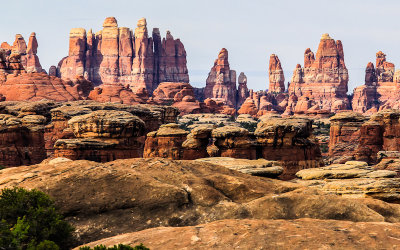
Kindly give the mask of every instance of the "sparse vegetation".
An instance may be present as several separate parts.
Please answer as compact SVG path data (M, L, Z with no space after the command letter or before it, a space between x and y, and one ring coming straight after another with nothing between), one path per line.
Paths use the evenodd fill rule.
M22 188L6 188L1 191L0 198L0 249L69 249L73 239L72 235L73 229L68 223L64 221L62 217L56 210L53 200L44 193L37 190L33 190L29 191Z
M240 127L247 129L250 132L255 132L255 131L257 127L257 123L241 122L240 123Z

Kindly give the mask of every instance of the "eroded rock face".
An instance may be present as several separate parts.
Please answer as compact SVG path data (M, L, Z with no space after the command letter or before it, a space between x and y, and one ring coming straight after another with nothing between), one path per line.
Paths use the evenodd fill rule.
M308 98L309 104L301 107L294 106L297 113L306 113L310 107L318 105L320 110L326 110L334 113L339 110L346 110L350 108L349 101L347 97L348 83L348 72L344 62L344 56L343 47L341 41L330 38L328 34L323 34L316 55L309 49L306 50L304 56L304 69L297 65L289 87L289 95L294 95L299 98L304 96Z
M367 118L362 115L358 113L352 112L341 112L330 118L330 130L329 151L329 155L332 161L336 163L343 163L349 160L354 159L353 157L358 144L360 140L360 130L362 130L362 127Z
M20 68L20 71L16 73L24 72L29 72L27 73L35 72L39 73L44 71L41 66L39 59L37 55L38 43L36 37L36 33L32 32L29 38L28 45L26 44L25 40L21 34L17 34L15 37L15 40L12 46L8 45L8 43L4 42L1 47L7 55L11 55L8 59L8 64L9 70L16 70L17 67ZM19 62L21 66L16 66ZM18 57L16 58L10 59L13 57ZM10 73L14 73L16 72L8 72ZM0 67L0 69L4 67Z
M230 69L228 58L228 52L224 47L219 53L218 58L215 60L214 65L209 73L208 77L206 81L206 86L204 90L204 94L205 98L209 98L217 101L221 101L225 104L231 107L236 107L237 98L236 100L237 93L236 84L236 71Z
M4 141L5 145L13 143L17 145L23 145L23 149L16 153L5 146L0 149L0 154L7 158L12 156L17 165L38 163L46 157L54 157L54 144L59 141L58 155L76 159L91 159L101 161L109 161L119 158L136 157L141 156L144 145L144 134L158 129L161 124L168 123L175 121L179 111L173 107L149 105L128 105L112 103L101 103L90 101L61 102L47 101L14 102L6 101L0 103L0 113L11 117L19 123L17 132L10 134L6 128L4 136L11 137ZM124 122L124 118L129 119L137 123ZM132 134L134 130L139 134ZM83 119L77 119L83 115ZM73 124L69 125L70 120Z
M397 132L400 128L399 117L400 119L400 112L397 110L391 110L387 109L379 112L371 116L370 120L364 124L361 130L361 136L359 144L357 151L356 159L366 161L370 163L377 163L377 155L379 151L399 151L400 149L399 143L400 137L399 133Z
M326 221L311 219L301 219L289 221L279 220L256 220L247 219L243 220L223 220L195 226L181 228L173 227L154 228L134 233L129 233L89 243L86 246L94 247L100 245L111 247L122 242L127 245L134 247L142 243L146 246L152 249L167 248L176 248L183 249L187 248L204 249L210 249L215 248L222 249L236 247L240 248L259 249L273 249L279 246L286 249L298 246L302 248L311 249L324 248L329 249L333 248L348 249L357 248L361 249L376 248L380 247L384 248L399 247L398 243L396 239L400 236L398 232L400 228L398 224L385 223L361 222L356 223L344 221ZM176 241L176 235L180 235L182 240ZM246 237L238 237L238 235L246 235ZM373 236L367 238L366 235Z
M72 101L85 99L89 91L93 88L93 84L83 79L75 79L75 82L62 80L59 78L50 76L45 73L23 73L18 75L8 74L4 82L0 82L0 93L4 96L7 101L37 101L45 99L56 101Z
M224 219L287 219L310 218L327 220L371 221L380 222L387 221L400 222L400 206L373 199L357 199L345 198L301 186L303 185L248 175L216 165L197 161L174 161L166 159L154 158L156 159L133 159L119 160L108 163L99 163L87 161L55 161L32 166L6 169L0 172L0 188L17 186L30 189L35 188L43 191L53 197L57 205L75 227L82 243L96 240L124 233L137 231L157 226L189 226ZM86 183L96 183L96 189L88 189Z
M171 159L183 159L183 150L182 145L186 138L188 132L180 128L178 124L173 123L169 124L163 125L156 131L147 134L147 137L144 149L144 158L157 157L161 157Z
M76 116L69 120L68 124L76 139L58 139L55 144L55 157L62 157L74 160L86 159L101 162L111 161L117 159L142 157L143 142L144 128L145 124L142 120L128 112L111 110L98 110L85 115Z
M392 110L389 109L380 111L373 115L368 119L361 114L350 112L339 113L331 118L330 139L329 149L330 160L336 163L342 163L353 159L367 162L370 164L375 164L383 158L378 158L378 153L381 151L385 152L395 151L393 152L399 151L399 136L396 131L398 130L400 114L398 110Z
M283 93L285 90L285 80L284 75L279 58L274 54L273 53L270 57L269 66L269 86L268 91L272 93Z
M278 161L283 165L284 171L280 178L285 179L292 179L296 172L302 169L319 167L323 165L320 149L317 141L312 133L312 121L307 119L299 118L271 118L261 121L258 125L255 134L259 148L259 158Z
M388 170L377 170L370 166L366 162L354 161L349 161L344 164L334 164L327 167L303 170L295 174L304 180L296 182L306 185L310 185L327 193L333 193L348 197L369 197L395 203L400 203L400 187L398 178L392 178L397 176L397 172Z
M46 158L44 135L44 125L46 121L46 118L40 115L29 115L22 118L7 114L0 114L0 166L5 167L11 167L15 166L35 164L39 163Z
M356 88L355 88L352 102L353 110L360 113L373 114L379 110L390 109L397 109L400 107L399 98L399 80L398 76L400 72L396 74L394 64L386 61L386 55L380 51L376 54L376 69L373 63L369 62L366 68L365 84Z
M238 108L242 106L242 105L245 101L248 96L249 98L249 90L247 86L247 79L246 75L242 72L241 72L238 78L238 91L237 106Z
M66 79L73 79L77 75L82 76L91 81L97 86L103 84L129 86L134 93L141 92L145 89L148 93L152 93L156 88L160 82L189 82L188 72L186 65L186 52L183 45L179 39L174 39L168 30L167 37L162 40L157 28L153 32L153 37L149 37L147 27L147 23L145 18L140 19L134 32L125 27L118 27L117 20L113 17L109 17L104 21L102 30L95 34L82 28L71 29L70 36L70 47L68 57L61 60L58 66L58 73L61 78Z
M152 101L157 104L162 105L171 105L179 109L181 115L188 114L192 114L201 113L208 110L204 108L205 104L200 102L196 100L193 88L189 83L171 82L162 82L153 93Z
M312 121L307 119L268 117L259 123L255 132L251 133L246 129L233 125L222 126L217 128L213 126L199 125L193 128L190 134L182 129L176 124L165 125L156 132L151 132L148 136L145 147L145 157L162 157L172 159L195 159L207 157L227 157L241 159L256 159L263 158L267 160L279 161L284 169L283 174L280 178L287 179L293 178L296 172L305 168L319 167L323 165L321 154L319 147L318 142L312 134Z

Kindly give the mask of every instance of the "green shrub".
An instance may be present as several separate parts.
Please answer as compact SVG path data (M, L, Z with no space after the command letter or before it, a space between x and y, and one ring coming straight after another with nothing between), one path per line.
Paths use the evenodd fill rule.
M240 123L240 127L247 129L250 132L255 132L255 131L257 127L257 123L241 122Z
M28 191L22 188L6 188L1 191L0 198L0 227L1 233L0 240L1 246L11 246L11 249L58 249L59 246L62 249L68 249L73 239L72 235L73 229L68 223L64 221L62 217L55 209L54 201L48 196L42 192L35 190Z
M115 245L112 247L107 247L103 245L99 245L94 247L93 249L87 246L81 247L80 246L80 250L150 250L150 249L146 247L142 244L138 245L134 247L128 246L129 245L118 244L120 245Z

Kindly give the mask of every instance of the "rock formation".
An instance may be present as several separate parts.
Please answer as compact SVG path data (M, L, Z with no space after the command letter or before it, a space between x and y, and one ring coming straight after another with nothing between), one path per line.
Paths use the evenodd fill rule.
M342 44L340 40L336 41L327 34L323 34L316 55L309 49L306 50L304 56L304 69L297 65L290 83L288 90L290 96L295 95L300 101L300 97L304 97L307 104L301 103L299 107L295 106L295 110L287 110L287 113L306 113L311 107L315 110L324 110L334 113L339 110L346 110L350 108L349 101L347 97L348 83L348 72L344 62L344 54Z
M245 101L248 96L249 98L249 90L247 86L247 79L246 75L242 72L241 72L238 78L238 88L237 95L238 93L237 102L237 107L240 108Z
M311 120L297 118L283 118L269 117L259 123L255 133L251 133L246 129L237 126L218 124L219 128L201 125L193 128L190 134L181 128L176 124L170 124L164 125L157 131L149 133L146 141L144 157L161 157L179 160L189 160L207 157L228 157L242 159L256 159L263 158L267 160L279 161L284 169L283 174L279 178L288 179L293 178L295 173L300 170L306 168L319 167L323 165L321 154L318 143L312 134ZM210 126L210 120L206 123Z
M183 159L183 155L182 144L186 139L188 132L180 128L178 124L173 123L169 124L163 125L156 131L147 134L147 137L144 149L144 158L157 157L161 157L171 159Z
M353 160L354 153L360 139L360 130L367 118L362 115L358 113L352 112L341 112L330 118L330 128L329 151L329 155L332 162L339 163L344 163L349 160Z
M46 119L45 117L38 115L29 115L21 118L8 114L0 114L0 167L11 167L15 166L35 164L39 163L46 158L44 135L44 126Z
M8 64L17 62L14 60L18 60L21 64L24 70L29 73L34 72L40 73L43 72L37 53L38 43L36 37L36 33L32 32L29 38L28 45L26 44L25 40L21 34L17 34L14 41L13 46L8 45L8 43L4 42L1 47L5 54L10 55ZM8 65L10 68L15 69L15 66ZM12 61L11 57L18 58L13 60ZM7 59L3 58L3 60Z
M161 83L153 93L152 102L153 100L156 104L163 105L171 105L178 108L182 114L189 114L200 113L209 110L203 110L204 103L200 103L200 102L196 100L193 88L189 83L171 82L165 82Z
M31 72L39 72L37 73L43 72L39 59L37 55L38 43L36 37L36 33L32 32L29 38L28 46L26 52L26 66L25 68L28 73Z
M58 102L48 101L8 102L0 102L0 114L4 115L3 130L3 136L9 138L4 140L4 145L0 143L0 165L7 166L16 166L26 164L35 164L46 158L46 153L48 157L58 156L74 159L90 159L98 161L108 161L120 158L135 157L142 156L145 133L156 130L164 123L175 122L179 110L173 107L149 105L129 105L110 103L101 103L90 101ZM128 134L134 130L139 134ZM56 154L54 147L56 143Z
M129 159L103 163L87 161L69 161L60 157L37 165L1 170L0 181L0 189L14 186L44 191L54 199L57 206L75 228L80 244L118 235L120 240L123 233L130 233L159 226L163 232L168 232L168 227L173 227L182 235L196 224L198 235L202 239L183 237L181 241L176 240L176 232L160 245L155 244L153 248L169 248L168 242L173 242L172 248L186 244L189 240L194 243L189 248L209 242L203 233L210 234L215 231L202 224L213 222L212 227L230 236L224 240L233 239L246 241L243 246L258 248L277 238L273 235L279 234L279 245L282 245L282 237L291 239L290 243L297 244L308 242L311 249L323 245L320 241L327 242L327 235L332 235L327 244L347 248L357 244L362 248L364 239L371 239L370 233L374 233L373 242L368 243L380 244L377 239L383 239L382 244L389 244L394 242L393 238L380 238L386 235L399 237L396 222L400 221L399 205L386 202L372 198L345 198L296 183L257 177L231 170L223 166L197 161L181 161L157 158L147 159ZM237 237L245 234L254 224L249 219L262 223L255 240L247 241L248 237ZM160 235L147 230L139 233L148 237L155 237L152 242L162 239ZM220 239L211 246L227 247L226 241ZM271 238L261 242L259 232L269 231L265 235ZM238 223L230 224L220 220L234 219ZM96 183L96 188L88 188L87 183ZM340 245L349 240L349 235L352 236L350 245ZM312 238L303 232L309 232L312 227ZM318 246L315 241L316 234L323 239L318 238ZM287 237L301 234L306 236L302 237ZM107 244L116 241L102 241ZM338 236L343 237L338 244Z
M134 158L141 157L143 153L143 142L144 128L145 124L142 120L128 112L111 110L107 111L103 110L99 110L88 114L74 117L67 122L69 126L76 138L72 139L58 139L55 144L55 157L62 157L74 160L78 160L85 159L100 162L105 162L117 159Z
M273 53L270 57L269 66L269 86L268 91L271 93L283 93L285 90L285 80L284 75L279 58L274 54Z
M259 149L257 158L263 158L269 160L280 161L284 169L284 171L280 178L285 179L293 178L296 172L302 169L319 167L323 165L320 149L317 141L312 133L312 121L307 119L299 118L267 118L259 123L255 132Z
M221 101L225 104L231 107L236 107L237 98L236 100L237 93L236 84L236 71L230 69L228 59L228 52L224 47L219 53L218 58L215 60L214 65L209 73L208 77L206 81L206 86L204 90L204 94L205 98L209 98L217 101Z
M73 79L77 75L82 76L91 81L96 85L107 85L128 86L135 92L143 92L144 87L150 94L157 87L160 82L189 82L188 72L186 65L186 53L183 45L179 39L174 39L168 30L166 39L161 40L158 29L153 30L153 38L149 37L147 27L146 19L143 18L138 21L134 34L129 28L123 27L118 27L117 20L113 17L107 17L104 22L102 30L95 34L90 31L80 28L71 29L70 36L70 46L68 56L60 61L57 70L58 76L64 79Z
M36 101L46 99L56 101L71 101L85 99L89 92L93 87L92 83L87 81L84 79L75 79L75 82L62 80L56 77L50 76L45 73L23 73L18 75L10 74L6 76L6 80L3 82L0 81L0 94L4 96L6 101Z
M354 94L352 102L353 110L362 113L371 114L383 109L391 109L393 108L398 109L400 106L399 98L400 78L396 78L400 73L400 71L395 73L395 68L394 64L386 61L386 55L380 51L376 55L376 69L373 63L369 62L366 67L365 84L354 89Z
M396 131L399 129L399 124L400 114L398 110L381 110L369 118L357 113L349 112L339 113L331 118L329 151L330 161L337 163L343 163L350 160L364 161L370 164L375 164L380 160L377 153L384 152L391 152L395 153L400 151L399 142L400 137Z
M390 248L399 246L397 241L399 228L398 224L387 223L335 221L333 220L327 221L312 219L301 219L288 221L282 220L233 220L231 219L212 222L195 226L183 227L166 227L154 228L132 233L128 233L104 239L84 245L94 247L100 245L111 247L121 242L133 247L142 243L146 246L152 249L167 248L189 249L194 247L200 249L223 249L228 246L233 247L255 249L273 249L280 245L283 249L295 246L306 249L329 248L353 249L354 248L362 249L375 248ZM182 240L176 241L176 235L180 236ZM236 237L239 235L246 235L246 237ZM371 237L364 237L367 235Z

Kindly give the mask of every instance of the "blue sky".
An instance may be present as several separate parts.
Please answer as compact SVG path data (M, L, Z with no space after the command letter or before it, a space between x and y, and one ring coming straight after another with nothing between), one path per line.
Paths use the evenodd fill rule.
M163 35L169 29L175 38L180 38L185 45L191 82L195 86L204 87L207 75L221 47L228 48L231 67L239 73L243 71L248 77L248 87L258 90L266 89L268 85L267 68L270 54L275 53L280 57L285 74L286 82L290 80L294 68L297 63L303 64L303 52L309 46L315 53L322 33L329 33L332 38L342 40L344 47L346 65L350 73L349 89L351 93L354 87L363 84L366 64L370 61L375 62L375 53L380 50L387 54L387 60L400 65L400 23L398 15L400 8L400 1L392 0L379 1L367 0L313 0L293 1L277 0L273 1L249 0L203 0L199 1L183 0L154 1L116 0L70 0L66 1L34 0L19 0L2 3L2 23L0 31L0 40L12 43L16 34L20 32L27 40L31 32L36 32L39 44L38 54L43 67L47 69L52 65L56 65L68 52L68 38L69 30L75 27L92 28L94 32L100 30L105 16L115 16L120 26L135 28L137 20L142 17L146 17L149 31L158 26Z

